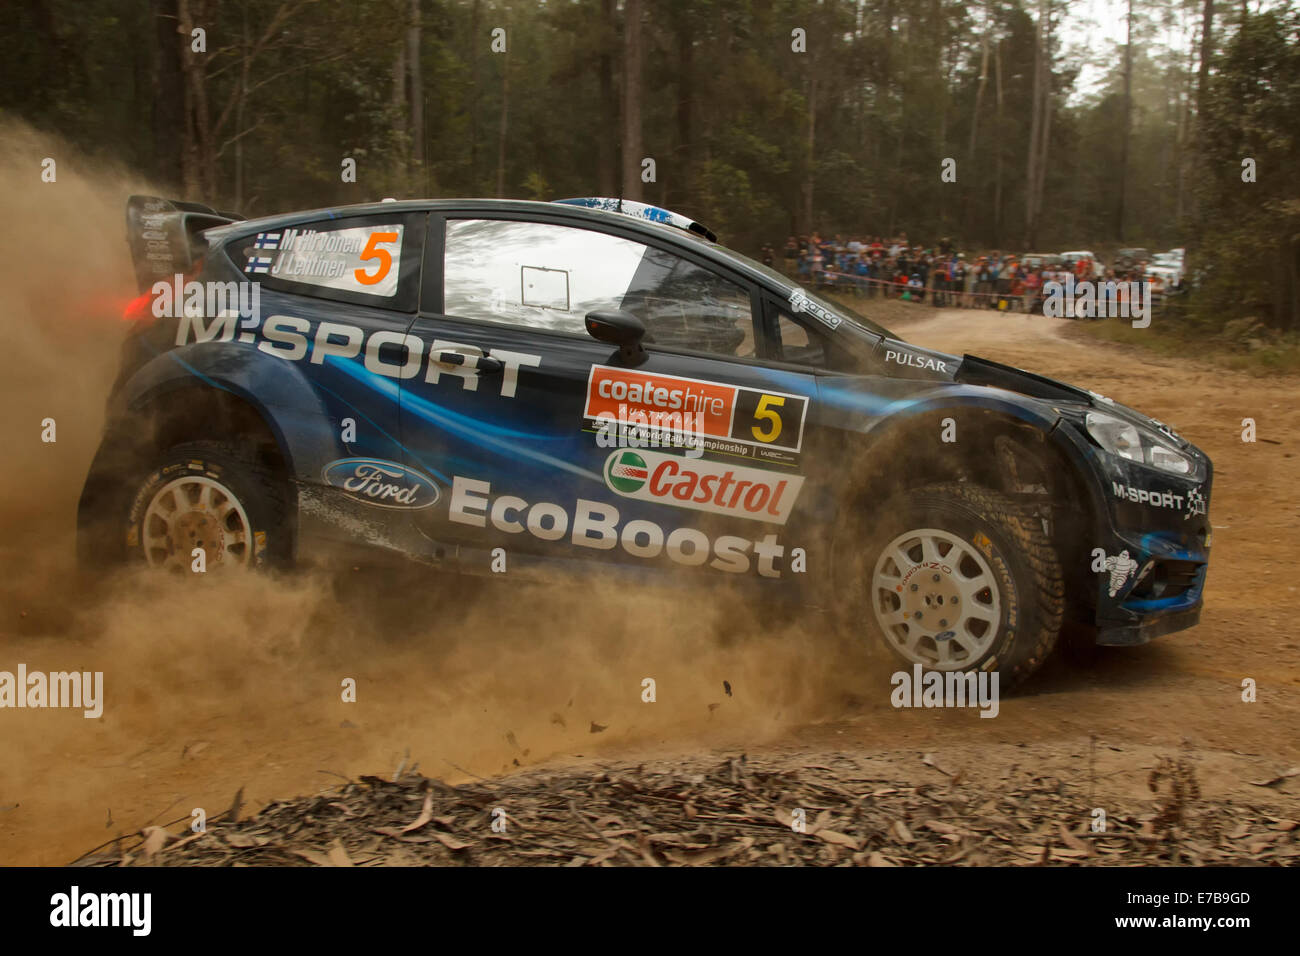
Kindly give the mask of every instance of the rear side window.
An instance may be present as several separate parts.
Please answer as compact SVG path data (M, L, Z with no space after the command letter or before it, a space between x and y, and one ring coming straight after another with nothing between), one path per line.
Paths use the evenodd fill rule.
M565 225L507 220L452 220L447 223L444 262L444 311L450 316L585 335L585 316L591 311L621 309L642 318L647 330L646 343L741 358L755 355L750 294L744 287L717 273L673 253L626 238Z
M797 323L785 311L779 311L778 318L779 353L776 357L787 363L823 367L826 361L824 342L820 335L811 332L804 326Z
M418 302L418 280L427 215L421 214L377 215L331 219L261 232L232 241L225 250L247 279L261 282L267 288L319 298L413 312Z

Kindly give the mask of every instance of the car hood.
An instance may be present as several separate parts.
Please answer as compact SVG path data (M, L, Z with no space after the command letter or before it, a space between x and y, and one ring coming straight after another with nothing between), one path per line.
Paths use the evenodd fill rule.
M999 388L1051 403L1062 411L1072 409L1077 413L1084 413L1091 407L1163 432L1181 448L1187 448L1190 444L1167 425L1134 409L1098 393L1073 386L1048 377L968 354L963 356L954 378L958 383Z
M965 384L990 386L1049 401L1091 403L1093 393L1044 376L975 356L967 354L962 357L954 377L955 381Z
M914 379L992 387L1051 402L1091 403L1092 393L1046 377L968 354L960 356L922 347L898 339L886 338L876 343L874 357L887 371L891 378Z

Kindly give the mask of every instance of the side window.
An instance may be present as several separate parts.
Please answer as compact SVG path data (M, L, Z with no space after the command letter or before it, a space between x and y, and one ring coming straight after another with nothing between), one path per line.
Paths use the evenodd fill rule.
M778 314L779 350L774 357L782 361L803 365L822 367L826 366L826 351L823 336L797 323L785 312L781 310Z
M658 249L649 248L620 308L642 317L647 327L647 338L657 344L729 356L752 357L756 354L749 294L744 288L690 261Z
M405 311L414 311L418 296L419 269L424 235L425 214L377 215L328 220L258 233L232 241L225 250L247 279L260 281L268 288L315 297Z
M639 316L647 327L647 343L732 356L755 355L750 294L741 286L672 253L617 236L564 225L504 220L452 220L447 223L444 265L444 309L447 315L586 335L584 319L589 311L618 308Z

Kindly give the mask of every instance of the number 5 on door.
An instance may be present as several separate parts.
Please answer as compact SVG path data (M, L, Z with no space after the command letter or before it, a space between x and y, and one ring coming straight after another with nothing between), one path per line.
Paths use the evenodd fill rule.
M751 433L756 440L766 443L774 442L782 432L782 420L779 412L775 410L785 404L785 397L763 394L754 413L755 422L768 422L768 428L762 428L758 425L751 426Z

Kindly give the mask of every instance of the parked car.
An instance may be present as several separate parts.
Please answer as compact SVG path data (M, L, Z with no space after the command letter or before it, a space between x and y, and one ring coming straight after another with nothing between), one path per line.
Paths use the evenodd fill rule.
M1048 267L1056 267L1061 265L1063 257L1057 254L1043 253L1028 253L1021 257L1022 263L1027 267L1032 270Z
M1145 269L1144 277L1153 284L1152 293L1153 299L1157 304L1166 297L1177 294L1181 291L1181 270L1166 266L1152 265Z
M1157 271L1173 285L1180 285L1182 281L1183 270L1184 266L1182 256L1171 253L1158 253L1153 258L1151 262L1147 267L1146 271L1149 275Z
M1138 247L1132 248L1123 248L1118 251L1113 264L1113 269L1126 271L1134 269L1143 263L1150 261L1150 254L1146 249Z
M1089 259L1092 263L1092 279L1101 278L1105 271L1099 258L1092 252L1085 250L1078 250L1062 253L1060 257L1062 265L1073 272L1076 264L1080 259Z

